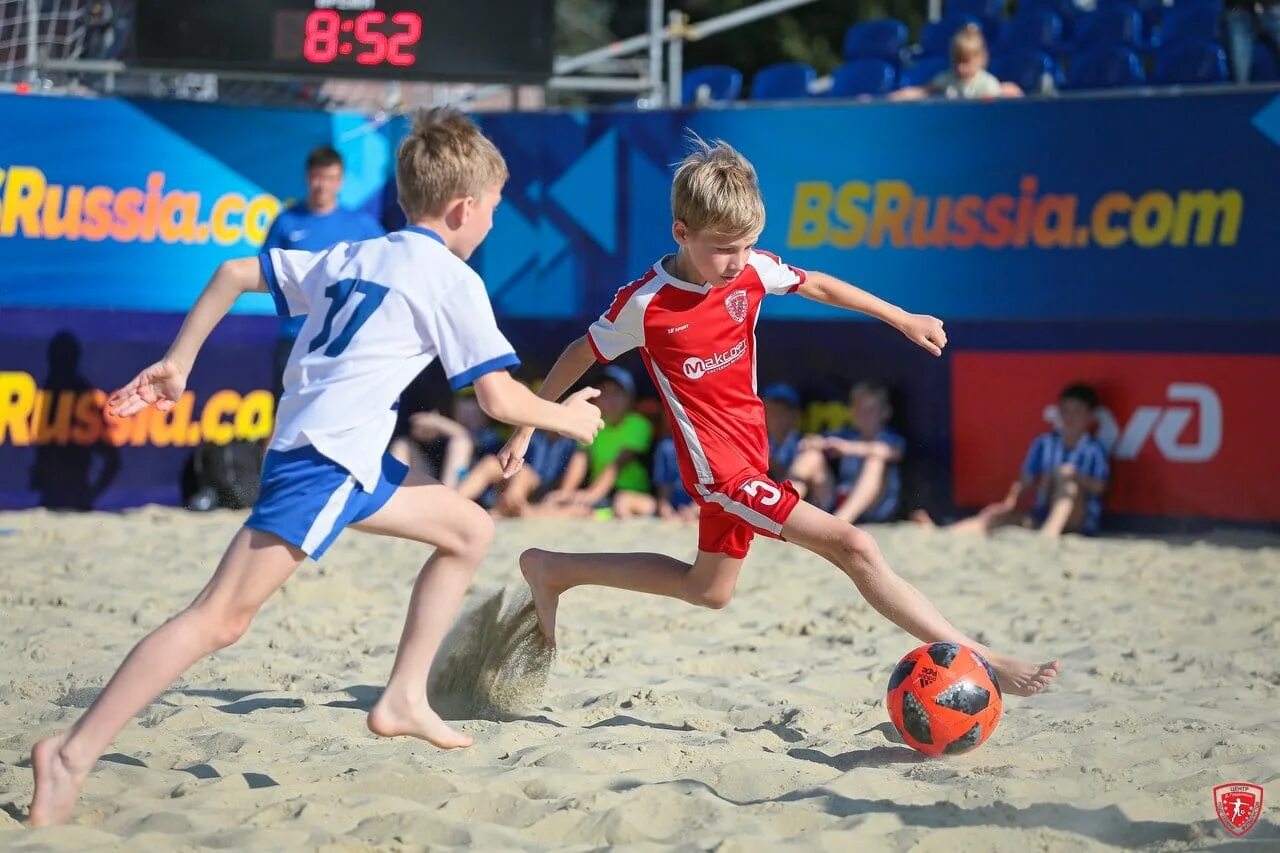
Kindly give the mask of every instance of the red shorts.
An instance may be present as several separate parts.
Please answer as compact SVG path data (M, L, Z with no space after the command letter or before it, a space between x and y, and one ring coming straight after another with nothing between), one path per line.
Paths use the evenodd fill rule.
M789 480L778 484L765 473L753 473L720 484L696 486L692 495L700 506L699 527L699 550L741 559L747 555L752 540L757 532L770 538L782 539L782 528L801 498Z

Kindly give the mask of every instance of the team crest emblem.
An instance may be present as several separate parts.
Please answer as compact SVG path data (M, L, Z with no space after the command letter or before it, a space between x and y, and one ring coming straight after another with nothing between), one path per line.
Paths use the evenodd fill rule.
M1216 811L1220 821L1227 831L1238 837L1246 834L1255 826L1259 819L1263 804L1263 788L1254 784L1235 782L1216 786L1213 790L1213 798Z
M725 301L725 306L729 315L735 322L739 323L743 322L747 314L749 305L746 290L736 290L729 294Z

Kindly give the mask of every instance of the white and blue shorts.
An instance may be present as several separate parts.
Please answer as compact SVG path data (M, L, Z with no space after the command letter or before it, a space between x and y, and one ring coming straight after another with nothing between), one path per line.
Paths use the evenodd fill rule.
M363 491L348 471L309 445L288 451L270 451L265 455L259 495L244 526L274 535L301 550L315 560L319 559L345 527L369 518L389 500L406 476L410 468L389 454L383 455L381 476L372 491Z

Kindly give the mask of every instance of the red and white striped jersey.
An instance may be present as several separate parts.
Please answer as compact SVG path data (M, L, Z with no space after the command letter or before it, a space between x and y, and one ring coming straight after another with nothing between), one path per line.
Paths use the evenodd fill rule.
M664 257L639 279L619 289L609 309L589 328L588 339L599 362L608 362L637 347L661 397L672 427L683 481L692 493L698 484L709 485L727 482L746 472L767 472L769 455L763 404L757 394L755 326L764 295L793 293L805 280L806 272L786 264L771 253L752 251L746 268L729 284L717 287L678 280L667 271Z

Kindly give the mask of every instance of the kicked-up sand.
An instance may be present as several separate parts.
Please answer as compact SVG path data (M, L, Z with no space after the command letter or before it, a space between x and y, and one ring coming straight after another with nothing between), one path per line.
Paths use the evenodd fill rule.
M883 709L884 689L896 659L918 644L876 615L839 571L795 547L758 539L729 608L711 612L670 600L599 589L573 589L560 602L558 651L553 659L538 642L515 558L523 548L651 550L689 559L697 536L692 528L655 522L503 522L433 682L440 707L477 741L471 749L443 753L419 741L374 738L364 719L389 671L422 546L348 532L320 564L307 562L265 609L243 642L199 664L124 731L93 771L71 826L37 830L22 827L33 784L27 756L34 740L71 724L138 638L191 599L205 581L243 515L150 509L124 514L0 513L0 849L190 850L567 849L1010 851L1280 849L1280 538L1234 532L1201 539L1044 540L1014 529L983 541L904 526L871 528L895 570L927 592L954 622L994 648L1038 660L1060 657L1064 670L1047 692L1030 700L1006 697L1004 719L989 741L971 754L926 760L901 744ZM1211 799L1213 786L1239 781L1265 786L1259 825L1239 841L1221 828Z

